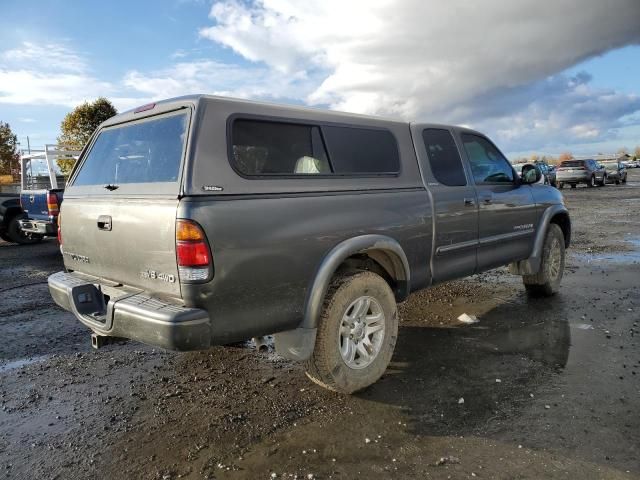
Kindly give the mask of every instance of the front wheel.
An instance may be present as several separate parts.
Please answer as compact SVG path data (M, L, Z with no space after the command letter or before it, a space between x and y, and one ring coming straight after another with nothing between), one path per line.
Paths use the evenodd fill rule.
M588 187L590 188L594 187L596 182L595 181L595 177L596 176L592 175L589 180L587 184Z
M321 386L337 392L350 394L363 389L376 382L384 373L391 359L396 343L398 328L398 318L395 297L387 282L377 274L365 271L338 276L333 281L327 293L318 327L314 351L311 358L306 362L306 374L313 381Z
M564 188L564 183L562 182L558 182L557 187L560 191L561 190Z
M549 225L543 248L541 263L539 272L534 275L523 275L523 281L527 292L535 296L551 296L558 291L563 275L565 260L565 242L564 235L560 227L553 223Z

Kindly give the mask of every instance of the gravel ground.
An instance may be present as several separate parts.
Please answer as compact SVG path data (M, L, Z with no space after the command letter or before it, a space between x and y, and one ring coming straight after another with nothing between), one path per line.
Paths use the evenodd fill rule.
M396 354L388 371L378 384L355 396L341 396L324 390L307 381L300 366L249 346L221 347L202 352L172 353L129 342L91 350L88 330L51 301L46 286L47 275L63 268L55 240L22 247L0 242L0 478L221 479L317 478L640 478L640 264L640 170L631 170L628 185L563 190L575 226L561 294L546 300L527 298L520 280L500 269L417 293L400 307L402 319ZM455 320L462 312L479 316L480 323L464 326Z

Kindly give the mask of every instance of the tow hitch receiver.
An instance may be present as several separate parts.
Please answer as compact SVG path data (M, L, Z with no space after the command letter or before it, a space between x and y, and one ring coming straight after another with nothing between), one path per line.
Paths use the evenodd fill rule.
M98 349L103 347L106 345L118 342L124 340L124 339L117 337L108 336L96 334L97 333L91 333L91 344L94 349Z

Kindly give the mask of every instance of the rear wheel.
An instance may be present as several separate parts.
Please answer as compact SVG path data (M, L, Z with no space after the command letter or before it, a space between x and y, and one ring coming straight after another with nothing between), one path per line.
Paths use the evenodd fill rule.
M535 296L550 296L554 294L558 291L563 275L565 260L565 242L564 235L560 227L553 223L549 225L543 248L540 270L536 275L523 275L523 281L527 292Z
M627 183L627 176L626 173L622 180L622 183L625 184Z
M559 182L558 185L558 189L562 190L564 188L564 184L563 182Z
M577 184L571 184L571 188L573 189L577 188Z
M350 394L363 389L376 382L384 373L391 359L397 338L398 324L396 301L392 290L383 278L373 272L364 271L356 273L339 276L334 279L327 293L319 323L313 356L306 363L306 374L314 382L333 391Z
M26 233L21 230L18 221L20 216L14 216L9 222L7 230L7 236L11 242L14 242L20 244L32 244L39 243L43 238L41 235Z

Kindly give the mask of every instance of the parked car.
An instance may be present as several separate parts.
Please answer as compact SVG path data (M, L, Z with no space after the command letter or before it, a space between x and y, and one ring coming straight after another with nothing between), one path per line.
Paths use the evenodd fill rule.
M523 278L526 289L534 295L553 295L559 288L571 234L570 217L558 190L534 183L541 179L537 169L528 166L520 179L498 148L483 133L460 127L404 122L319 110L205 96L190 96L151 104L109 119L96 131L68 183L59 226L65 270L49 276L50 293L57 304L70 311L93 331L92 343L96 348L118 336L170 349L195 350L275 333L275 349L285 357L306 362L306 374L320 385L346 394L369 386L383 374L393 354L398 330L397 302L402 301L413 291L504 265Z
M612 183L618 184L627 182L627 170L624 163L618 160L603 161L602 163L606 170L607 176L606 178L607 182Z
M556 179L556 174L555 167L551 166L544 162L535 162L535 165L539 167L544 178L544 183L551 185L555 187L557 186Z
M563 188L565 184L569 184L572 188L576 188L577 184L584 183L589 187L600 186L604 186L606 182L607 173L604 167L591 158L584 160L571 160L563 161L557 169L556 174L556 179L559 189Z
M56 236L59 210L63 199L65 178L59 170L54 162L56 158L77 156L81 152L62 149L54 145L46 145L44 151L36 154L21 157L21 185L20 202L25 215L18 221L21 231L35 241L39 241L46 236Z
M5 241L22 244L31 243L38 240L32 239L30 235L26 234L20 230L18 221L25 216L20 204L19 194L9 193L0 193L0 238Z

